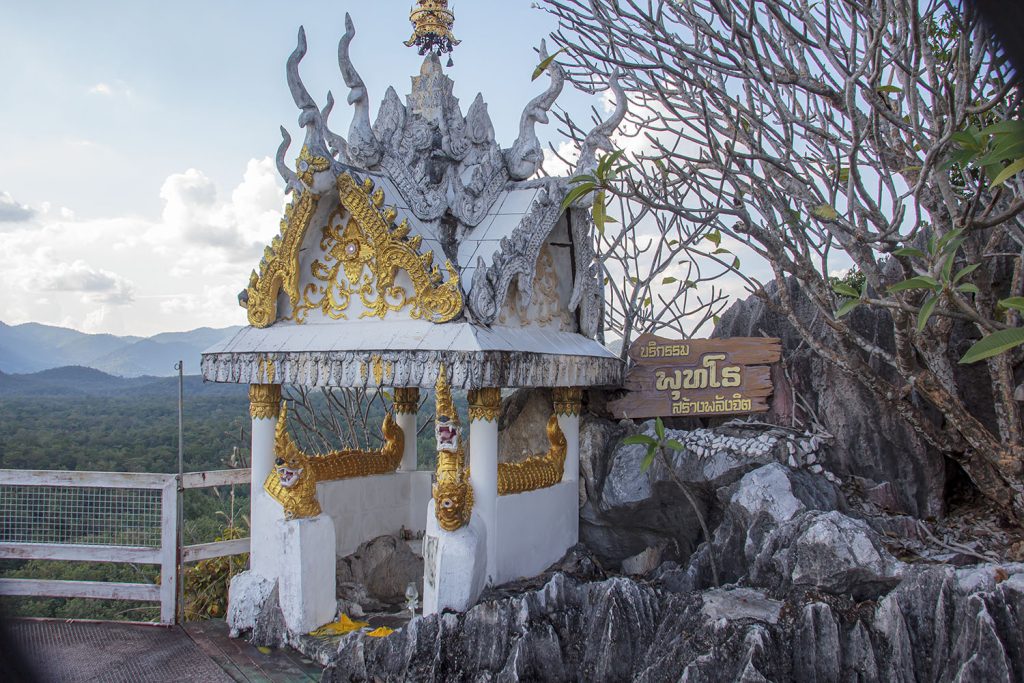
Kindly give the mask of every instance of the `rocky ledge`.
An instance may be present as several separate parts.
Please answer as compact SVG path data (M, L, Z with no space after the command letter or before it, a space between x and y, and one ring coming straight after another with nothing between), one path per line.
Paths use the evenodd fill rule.
M715 480L706 492L713 536L686 559L664 561L640 576L607 576L599 556L579 545L561 565L540 580L493 589L469 612L414 618L406 627L382 640L354 634L342 638L323 679L327 681L624 681L1024 681L1024 563L987 563L957 567L917 558L909 563L892 556L881 522L859 517L834 482L804 465L777 461L756 465L737 478L722 476L710 453L700 467L710 477L691 472L687 479ZM632 557L623 567L640 566ZM649 500L638 493L637 506Z

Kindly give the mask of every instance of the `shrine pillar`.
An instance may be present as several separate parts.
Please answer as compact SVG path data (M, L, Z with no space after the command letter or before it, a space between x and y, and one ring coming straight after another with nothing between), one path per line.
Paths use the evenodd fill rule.
M553 391L553 408L558 420L559 425L567 441L567 448L562 481L578 481L579 475L580 421L582 390L578 388L564 387L555 387Z
M417 471L417 418L419 403L419 389L415 387L400 387L394 389L394 398L393 403L396 423L402 430L404 434L404 450L400 470L405 471Z
M250 570L270 580L278 578L280 555L278 522L283 519L283 508L267 494L263 487L266 478L274 466L275 455L274 451L275 435L281 403L281 384L251 384L249 390L251 423L251 449Z
M483 388L468 391L470 430L470 482L473 488L474 504L474 514L479 516L486 530L487 584L491 584L497 573L497 544L498 450L498 419L500 415L501 394L499 388Z

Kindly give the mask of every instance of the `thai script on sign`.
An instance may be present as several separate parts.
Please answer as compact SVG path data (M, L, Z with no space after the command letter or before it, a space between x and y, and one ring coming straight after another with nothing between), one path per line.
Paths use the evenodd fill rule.
M690 355L690 344L660 344L653 340L644 345L639 348L639 356L644 359L653 358L669 358L684 357Z
M752 400L739 393L734 393L730 399L716 394L713 399L697 400L684 399L679 400L673 395L672 415L719 414L724 413L747 412L752 411Z
M731 388L740 386L742 379L742 365L719 365L728 358L725 353L709 353L704 355L701 361L701 366L696 367L673 369L658 369L655 373L655 388L659 391L672 391L672 400L679 400L681 389Z

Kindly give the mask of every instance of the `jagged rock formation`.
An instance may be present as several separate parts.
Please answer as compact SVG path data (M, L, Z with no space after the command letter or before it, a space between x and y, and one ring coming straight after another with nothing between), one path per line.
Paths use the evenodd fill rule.
M786 419L793 409L790 393L794 390L810 405L826 430L835 437L833 446L825 455L825 466L841 477L858 477L862 486L888 507L921 517L940 516L944 513L944 491L948 477L947 464L939 453L930 447L899 417L876 400L860 383L809 350L793 326L754 296L734 304L722 317L714 332L713 337L750 336L770 336L782 339L783 357L788 367L789 381L782 372L774 372L776 409L767 419ZM848 318L858 332L882 349L893 350L893 326L887 311L860 306ZM831 334L816 308L803 293L795 279L786 281L798 315L820 339L828 341ZM978 400L974 403L990 412L991 401ZM987 386L987 382L963 381L961 386ZM973 373L976 369L960 367L958 373ZM776 290L773 283L767 289L772 296Z
M685 561L702 539L698 519L686 498L682 496L671 473L657 459L647 473L641 472L640 465L646 452L645 447L617 445L621 438L638 430L630 422L619 424L588 417L581 424L581 487L580 538L607 566L618 567L622 561L651 547L665 547L668 556ZM716 525L724 507L718 501L719 491L739 480L750 471L769 463L785 463L813 474L821 474L821 485L831 486L827 478L836 478L819 465L827 449L820 438L781 428L768 428L735 424L714 429L668 430L667 437L680 441L687 449L671 456L675 476L690 488L699 503L700 513ZM840 505L836 493L827 497L830 510ZM653 422L647 422L640 429L653 436Z
M668 562L641 581L620 577L598 580L592 567L576 576L557 573L538 589L511 595L499 589L465 614L446 613L413 620L407 627L383 640L356 634L342 639L324 681L414 680L575 681L1015 681L1024 677L1024 564L985 564L962 569L932 564L909 565L892 557L871 525L833 509L843 503L840 493L822 476L775 462L752 469L715 492L724 509L710 544L704 544L685 567ZM709 552L717 558L725 587L710 587L708 577ZM575 557L572 567L587 565Z

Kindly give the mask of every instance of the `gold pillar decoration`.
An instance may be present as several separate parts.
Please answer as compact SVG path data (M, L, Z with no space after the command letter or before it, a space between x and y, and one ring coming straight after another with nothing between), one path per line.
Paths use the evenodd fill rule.
M264 489L283 506L286 518L292 519L316 516L322 512L316 497L316 484L320 482L382 474L395 471L399 467L403 455L405 435L390 413L385 414L382 426L383 444L379 450L364 450L354 449L335 451L324 454L307 454L298 447L288 433L286 404L281 404L279 418L275 434L275 464L264 483Z
M497 421L500 415L501 399L500 388L482 388L468 391L469 413L470 420Z
M555 415L568 416L577 416L581 414L582 391L580 388L572 387L555 387L553 390L553 407Z
M393 405L394 411L398 414L415 414L418 412L420 396L418 387L399 387L394 389L394 396Z
M251 384L249 388L250 414L253 419L271 419L277 416L281 406L281 384Z
M557 415L551 414L546 429L550 446L546 453L532 456L522 461L511 463L498 463L498 496L537 490L555 485L562 481L565 460L567 452L567 440L558 423Z
M436 479L432 492L435 505L435 513L439 526L446 531L455 531L469 522L474 501L472 487L469 481L469 472L466 466L460 421L455 408L447 378L445 367L442 363L439 368L435 391L436 408L435 423L435 433L437 444L437 458Z

